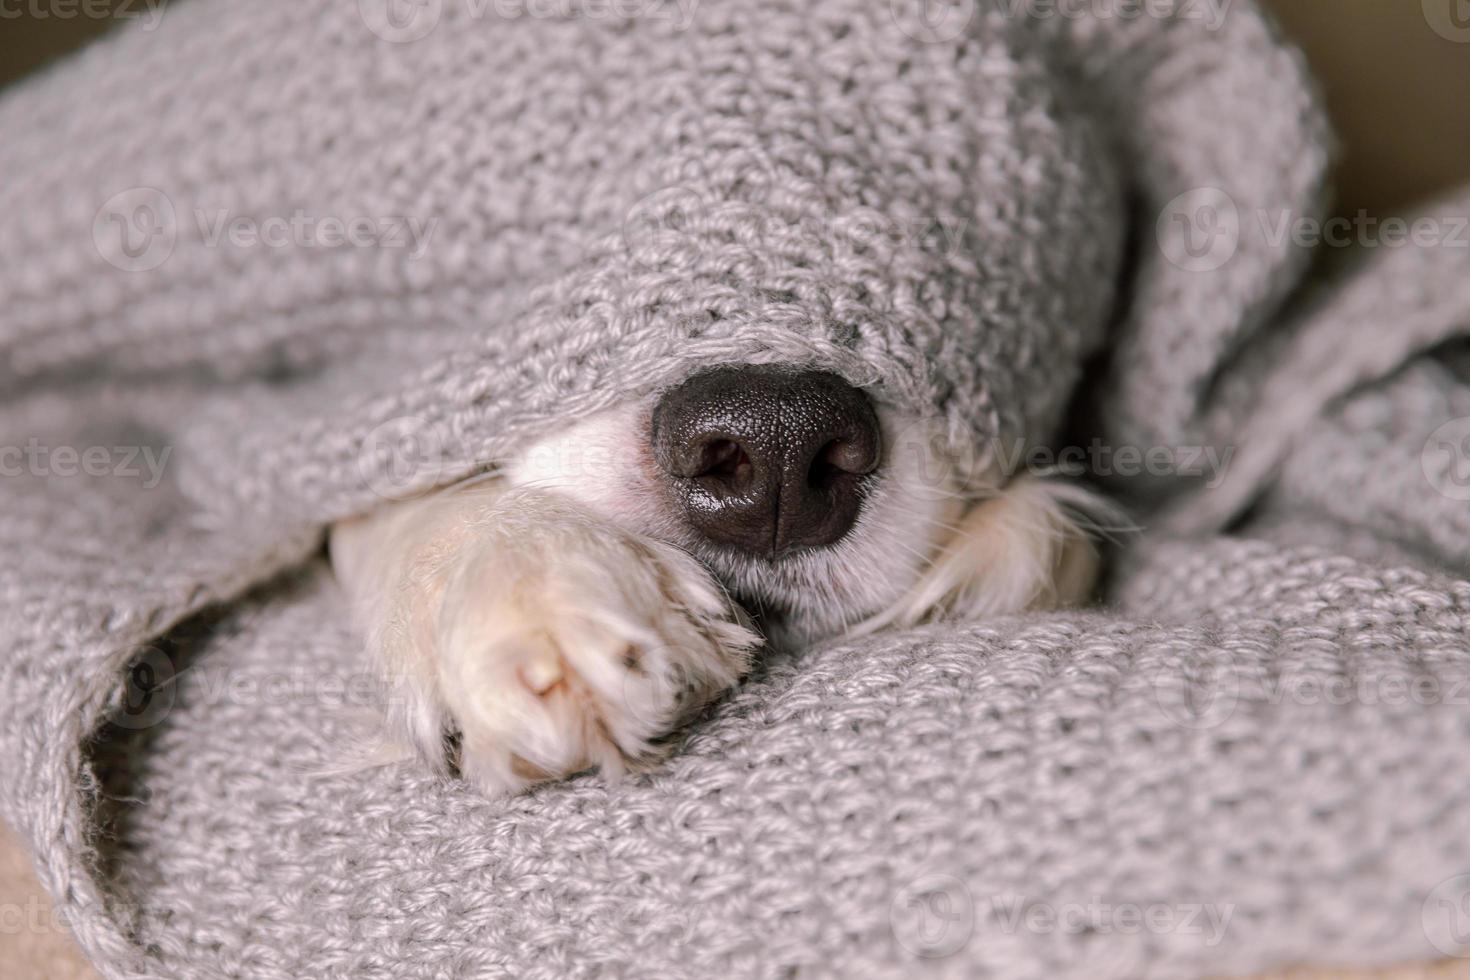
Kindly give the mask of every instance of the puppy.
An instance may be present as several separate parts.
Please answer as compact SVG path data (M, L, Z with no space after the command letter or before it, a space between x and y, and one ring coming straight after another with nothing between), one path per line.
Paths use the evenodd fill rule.
M394 505L332 528L330 555L376 661L391 683L389 732L437 767L456 761L461 774L489 794L503 794L596 766L612 777L658 758L661 737L740 680L760 643L794 644L947 618L978 619L1069 605L1087 597L1098 561L1085 522L1103 508L1081 488L1034 475L1006 481L994 462L963 466L947 456L937 426L899 414L831 374L746 365L710 370L652 398L627 403L550 435L484 478Z

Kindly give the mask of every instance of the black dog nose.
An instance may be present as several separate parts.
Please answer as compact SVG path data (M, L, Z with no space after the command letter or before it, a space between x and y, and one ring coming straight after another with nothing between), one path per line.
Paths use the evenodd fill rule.
M877 417L866 395L832 374L746 366L715 369L695 376L662 396L652 416L652 442L656 459L680 497L692 525L708 539L758 556L774 557L799 549L828 545L840 539L856 521L865 488L864 477L877 467L882 450Z

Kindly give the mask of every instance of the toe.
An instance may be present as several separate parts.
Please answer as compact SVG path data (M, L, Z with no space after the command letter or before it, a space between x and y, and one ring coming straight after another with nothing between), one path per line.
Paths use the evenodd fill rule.
M545 696L566 680L566 673L561 657L547 643L547 648L539 650L518 667L518 674L522 683L538 696Z

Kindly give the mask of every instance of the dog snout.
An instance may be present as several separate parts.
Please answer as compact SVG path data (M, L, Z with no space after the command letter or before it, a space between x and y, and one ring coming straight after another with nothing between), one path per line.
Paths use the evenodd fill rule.
M753 366L719 368L695 376L663 395L653 412L652 437L655 458L683 505L690 525L707 540L766 558L836 543L852 527L859 513L869 474L879 466L882 447L878 419L868 396L833 374Z

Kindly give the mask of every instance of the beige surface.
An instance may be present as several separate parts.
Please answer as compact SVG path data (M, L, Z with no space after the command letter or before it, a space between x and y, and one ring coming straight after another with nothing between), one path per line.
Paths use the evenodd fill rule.
M1409 967L1393 970L1361 972L1337 971L1296 970L1259 977L1253 980L1470 980L1470 960L1451 960L1427 966Z
M50 901L31 872L28 858L7 827L0 823L0 975L9 980L94 980L97 976L84 959L64 926L55 919Z
M1337 179L1340 211L1352 216L1360 207L1379 217L1402 216L1405 209L1470 180L1470 39L1470 23L1462 30L1449 30L1454 3L1463 19L1470 11L1466 0L1264 0L1305 52L1323 86L1330 113L1344 143ZM1431 27L1430 15L1434 14L1449 38Z

